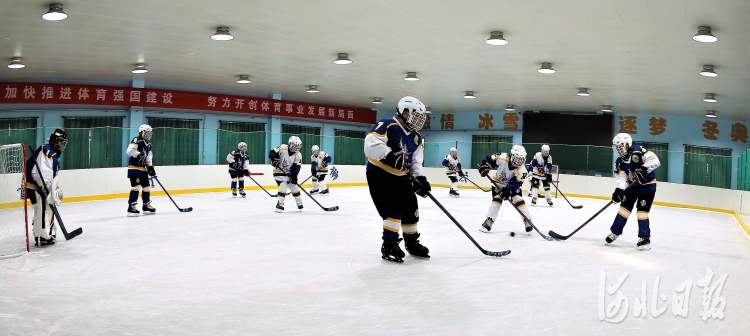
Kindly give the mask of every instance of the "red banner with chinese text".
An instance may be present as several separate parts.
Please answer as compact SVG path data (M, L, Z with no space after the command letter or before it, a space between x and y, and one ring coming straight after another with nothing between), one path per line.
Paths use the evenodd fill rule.
M371 124L376 123L376 111L358 108L353 108L262 98L172 90L85 85L20 83L0 83L0 104L60 104L138 107L153 108L163 108L243 113L263 115L273 115L302 118Z

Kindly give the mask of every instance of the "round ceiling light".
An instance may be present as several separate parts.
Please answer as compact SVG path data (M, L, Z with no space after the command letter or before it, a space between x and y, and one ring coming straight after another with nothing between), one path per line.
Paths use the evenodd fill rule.
M333 61L334 64L338 64L342 65L351 64L352 62L349 58L347 53L338 53L338 55L337 59Z
M510 112L515 111L514 105L509 104L509 106L508 104L504 110Z
M497 45L499 46L506 45L509 43L503 36L503 32L499 31L495 31L491 32L491 37L484 42L490 45Z
M713 66L711 65L705 65L704 64L703 69L699 74L703 76L710 77L717 77L718 75L714 70Z
M239 75L239 79L236 82L239 84L247 84L251 83L251 80L249 80L249 75Z
M403 79L405 80L408 81L417 81L420 79L416 76L416 72L407 72L407 76Z
M699 26L698 28L698 32L694 37L693 35L693 40L697 42L708 43L716 42L718 39L711 32L711 28L707 26Z
M378 97L374 97L372 103L375 104L382 104L382 98Z
M69 16L63 11L63 5L59 3L54 3L49 5L49 11L42 15L42 19L50 21L60 21L65 19Z
M467 99L474 99L478 98L474 95L474 91L466 91L464 96L463 97Z
M589 93L587 88L579 88L578 94L577 92L576 95L579 96L583 96L585 97L590 96L590 93Z
M714 110L708 110L705 115L705 117L712 118L716 118L717 116Z
M8 66L8 68L15 69L21 69L25 67L25 65L22 61L22 58L20 57L16 57L12 58L11 62Z
M134 74L143 74L148 73L148 70L146 68L144 63L138 63L135 68L131 71Z
M211 39L219 41L226 41L231 40L235 37L229 33L229 28L224 26L218 26L217 29L216 33L211 36Z
M307 89L306 92L308 93L317 93L321 92L317 89L317 85L309 85L308 91Z
M715 98L715 94L711 93L706 93L705 97L703 100L704 102L715 103L717 102L717 99Z
M545 62L543 62L541 68L537 70L539 71L537 72L544 74L554 74L556 71L551 67L551 63Z
M613 112L612 107L611 105L603 105L602 113L603 112Z

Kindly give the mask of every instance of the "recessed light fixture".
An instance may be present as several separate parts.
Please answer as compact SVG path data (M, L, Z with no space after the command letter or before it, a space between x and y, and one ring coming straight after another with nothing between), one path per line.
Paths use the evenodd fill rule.
M718 116L716 115L714 110L708 110L705 115L705 117L711 118L715 118Z
M699 26L698 28L698 32L693 38L694 41L706 43L716 42L718 39L711 32L711 28L708 26Z
M408 81L417 81L420 79L416 76L416 72L407 72L407 76L403 79L405 80Z
M249 75L239 75L239 79L236 82L239 84L246 84L251 83L251 80L249 80Z
M348 58L348 54L346 53L338 53L338 55L337 59L333 61L334 64L338 64L343 65L350 64L353 62Z
M463 97L467 99L474 99L478 98L474 95L474 91L466 91L464 96Z
M69 16L63 11L63 5L59 3L54 3L49 5L49 11L42 15L42 19L50 21L60 21L65 19Z
M497 45L501 46L502 45L506 45L509 43L503 36L503 32L499 31L495 31L491 32L491 37L485 41L488 44L493 45Z
M703 65L703 69L699 74L703 76L710 77L717 77L718 75L714 70L713 65Z
M226 41L231 40L235 37L229 33L229 28L225 26L218 26L217 29L216 33L211 36L211 39L219 41Z
M431 107L426 107L425 109L425 113L431 113L432 111L431 112Z
M317 85L309 85L308 91L307 89L306 92L308 93L317 93L321 92L317 89Z
M144 74L148 72L148 71L146 68L144 63L138 63L135 68L131 71L134 74Z
M590 96L590 94L587 90L589 89L585 88L579 88L578 94L577 92L576 95L579 96Z
M603 105L603 107L601 111L604 112L613 112L612 107L611 105Z
M715 98L715 94L711 93L707 93L706 92L705 97L703 100L704 102L715 103L717 102L717 99Z
M505 111L506 111L510 112L515 111L514 105L509 104L509 105L506 106Z
M375 104L382 104L382 98L378 97L374 97L372 103Z
M11 62L8 66L8 68L15 69L20 69L25 67L25 65L22 61L22 58L20 57L14 57L11 60Z
M554 74L556 71L551 67L551 63L545 62L543 62L541 68L537 70L539 71L537 72L544 74Z

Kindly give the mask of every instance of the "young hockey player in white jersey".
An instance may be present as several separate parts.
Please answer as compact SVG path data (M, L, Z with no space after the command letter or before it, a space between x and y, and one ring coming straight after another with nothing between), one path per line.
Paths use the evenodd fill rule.
M302 143L299 137L295 136L291 136L288 141L288 144L283 144L278 146L270 151L268 156L274 168L274 177L279 188L277 196L278 200L275 212L282 212L284 209L284 204L287 193L287 188L290 189L297 205L298 209L303 209L303 206L298 185L298 175L301 168L302 157L299 151L301 147Z
M63 199L63 195L58 185L60 165L59 159L68 142L67 133L61 129L56 129L50 137L48 143L40 147L27 159L25 172L26 180L26 194L34 210L34 216L32 220L33 234L35 241L35 246L51 245L55 243L57 229L53 222L53 214L49 205L59 206Z
M617 182L617 186L612 196L612 201L621 205L617 215L611 228L611 234L605 238L606 243L610 244L621 235L624 227L630 215L634 205L636 205L639 229L637 247L641 250L650 250L650 224L648 215L654 199L656 190L656 178L654 170L660 166L660 161L654 153L643 146L637 145L633 146L631 135L624 133L620 133L613 138L613 149L618 156L615 163L614 174ZM631 186L626 193L624 190Z
M155 214L155 208L151 205L150 194L151 186L149 176L156 176L152 161L153 155L150 140L153 133L152 129L148 124L144 124L139 127L139 136L132 139L126 150L126 154L129 158L128 171L128 178L130 179L131 189L128 201L129 206L127 212L129 216L138 216L140 213L136 208L139 192L142 187L142 196L143 204L142 209L145 214Z
M240 142L237 149L229 153L226 158L229 163L229 173L232 179L231 188L233 197L236 197L238 193L237 185L239 182L239 193L242 198L246 197L246 194L244 190L244 177L249 173L249 157L247 153L247 144L244 142Z
M324 181L325 178L328 173L328 165L332 162L332 157L325 152L320 150L319 145L313 145L311 149L312 150L311 163L312 184L313 190L309 193L314 194L319 192L322 195L328 194L329 190Z
M461 166L461 161L457 154L457 149L453 147L449 149L449 153L442 162L442 166L446 167L446 174L451 181L451 185L449 193L450 197L459 197L460 195L457 191L457 184L458 180L456 176L458 174L459 178L464 176Z
M531 203L532 205L536 205L540 182L542 183L544 190L543 196L545 197L548 205L552 206L553 204L551 199L550 184L552 181L552 159L550 153L550 148L547 144L541 146L541 152L536 153L530 164L530 169L532 174L531 187L532 198Z
M526 154L525 147L518 145L514 145L511 150L510 154L506 153L500 153L485 157L478 169L481 176L486 177L492 169L496 169L495 175L491 177L495 182L492 189L492 202L487 211L486 219L482 225L482 231L489 232L495 222L503 200L509 200L531 221L531 216L522 197L521 187L527 174L525 167ZM530 232L532 228L530 223L524 220L524 223L526 232ZM500 190L496 189L499 185Z
M381 247L382 258L390 261L403 262L404 253L400 248L399 230L403 231L406 249L413 256L428 257L429 249L419 243L417 225L419 218L418 202L415 193L425 198L431 187L423 173L424 142L419 132L426 119L426 109L424 104L414 97L406 96L399 101L397 107L397 116L393 118L384 118L377 123L366 137L364 143L364 152L368 160L366 173L370 194L383 223L383 243ZM415 183L410 176L414 177Z

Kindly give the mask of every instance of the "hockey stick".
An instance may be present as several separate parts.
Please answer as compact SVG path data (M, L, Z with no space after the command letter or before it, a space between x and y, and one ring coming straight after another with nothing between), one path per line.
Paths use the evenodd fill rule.
M52 210L57 221L66 240L70 240L79 235L82 234L82 228L78 228L73 231L69 233L66 229L60 216L56 206L53 204L48 204ZM45 200L38 200L44 203L46 199L49 194L49 190L47 188L45 183L44 183L41 171L37 163L35 163L36 168L42 183L41 182L42 187L45 192ZM47 212L43 209L43 215ZM46 222L43 218L43 223Z
M473 243L482 253L489 256L498 257L502 257L507 255L511 253L511 250L507 250L499 252L490 251L483 249L452 215L440 204L430 192L427 192L426 195L447 215L453 222ZM419 183L410 172L408 175L413 182Z
M311 176L304 180L303 182L299 183L299 185L302 185L306 182L311 178L314 176L312 174Z
M184 212L190 212L194 209L192 207L184 208L184 209L179 207L172 198L171 196L163 186L160 182L156 175L152 177L157 181L157 182L172 202L177 208L179 211Z
M563 197L569 204L573 209L580 209L584 206L580 205L577 205L575 206L570 203L566 196L562 193L554 182L550 182L556 189L558 193L560 193Z
M255 183L265 192L271 197L277 197L277 195L272 195L264 188L255 180L250 176L248 174L248 178L249 178Z
M321 208L325 211L335 211L339 210L339 206L329 207L325 207L323 206L305 190L301 185L302 184L296 184L300 190L301 190L309 197ZM287 177L291 179L291 177L286 172L282 171Z
M549 231L549 235L557 239L562 240L566 240L569 238L585 226L612 204L615 202L611 200L609 200L611 201L584 223L571 233L569 235L565 236L560 235L551 230ZM631 188L633 184L632 184L626 188L623 192L624 195Z
M549 241L553 241L557 240L557 239L547 236L540 232L537 228L531 221L529 218L527 218L513 202L512 199L506 199L523 218L526 221L531 225L533 229L537 231L543 238ZM490 176L486 176L490 181L498 190L502 190Z
M474 185L481 190L485 192L490 192L491 190L491 188L486 190L482 188L472 181L467 177L463 177L472 184Z

